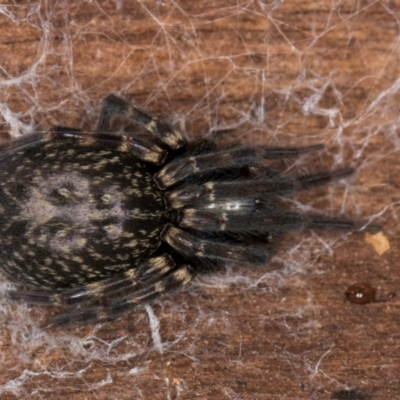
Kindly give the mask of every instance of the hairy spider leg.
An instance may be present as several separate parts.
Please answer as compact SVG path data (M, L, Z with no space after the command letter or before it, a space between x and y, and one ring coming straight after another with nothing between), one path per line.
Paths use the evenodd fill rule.
M165 189L193 175L209 173L213 171L222 171L226 169L245 167L254 164L262 164L263 160L268 159L281 159L295 157L302 154L323 149L323 145L318 144L304 147L273 147L241 146L235 147L228 149L218 150L196 156L184 157L179 157L173 160L155 174L154 179L160 189Z
M47 291L10 291L6 294L13 300L22 300L32 304L39 304L49 306L70 306L78 304L84 304L93 303L100 300L105 301L110 298L114 297L122 292L127 292L132 293L141 290L157 281L161 281L169 273L176 268L176 264L171 255L164 254L158 257L154 257L139 265L109 278L80 287L64 290L58 293Z
M233 210L221 212L191 209L183 209L178 212L177 222L180 227L190 229L195 229L204 232L212 233L217 232L240 233L268 233L274 235L278 233L295 230L308 229L339 230L352 231L360 228L365 224L339 217L335 218L331 218L327 216L321 216L305 215L293 212L286 212L267 207L257 212L239 214Z
M43 324L41 328L55 328L67 325L75 325L91 323L98 323L112 320L141 304L146 303L157 298L166 292L170 293L173 291L182 287L192 280L195 275L194 271L190 266L185 264L172 271L165 276L140 290L128 294L124 296L112 299L105 305L96 306L75 311L68 312L56 315Z
M163 240L176 251L188 259L193 258L202 258L219 260L224 262L239 263L243 265L261 265L265 264L269 261L273 254L268 245L260 246L251 246L239 244L219 242L215 240L211 240L203 239L184 230L180 229L172 224L167 224L161 234Z
M186 140L180 132L167 122L158 120L157 118L145 112L136 106L117 96L111 94L104 99L102 108L98 122L95 129L97 133L110 132L110 126L113 116L118 115L124 117L133 122L144 127L148 131L154 134L171 149L177 150L181 148L186 144Z
M117 150L123 153L128 153L142 161L148 162L159 166L164 164L168 155L167 151L154 143L139 138L126 135L121 135L113 133L100 133L83 131L64 127L54 127L53 129L43 134L43 139L48 140L76 140L83 146L96 146L96 144L106 144L108 148Z

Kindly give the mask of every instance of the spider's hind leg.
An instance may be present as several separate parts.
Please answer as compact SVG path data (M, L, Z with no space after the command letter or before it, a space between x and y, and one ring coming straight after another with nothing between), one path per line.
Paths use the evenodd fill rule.
M56 328L62 326L79 325L104 322L116 319L123 314L135 308L136 306L147 303L166 293L170 293L182 287L192 280L195 275L194 271L189 265L184 264L149 284L145 285L139 290L111 299L102 305L90 307L84 307L77 310L59 314L49 320L42 325L43 328Z
M12 300L21 300L31 303L53 306L71 307L77 305L81 305L81 309L73 309L64 313L57 315L44 323L43 328L50 328L68 325L79 325L109 321L114 319L137 306L150 301L165 293L169 293L183 286L193 279L195 272L189 265L183 264L177 267L174 259L168 253L150 259L136 268L104 280L81 287L67 290L59 293L40 291L15 291L7 293Z
M150 140L144 140L141 138L111 133L102 133L82 131L78 129L67 128L67 127L56 126L44 134L44 139L50 141L58 140L75 141L82 147L90 147L101 150L105 149L116 150L122 153L128 153L140 160L157 165L163 165L168 155L167 151Z
M182 148L186 143L186 141L182 134L176 129L165 121L161 121L132 104L117 96L110 94L103 101L103 105L96 128L96 133L109 132L112 118L116 115L119 115L128 119L139 125L143 126L146 130L154 134L165 144L170 148L176 150Z
M121 295L121 293L137 291L150 284L159 280L173 270L176 266L175 262L171 256L164 254L158 257L154 257L136 267L106 279L92 283L79 287L68 289L58 293L49 291L31 290L25 291L19 290L7 292L7 296L13 300L24 301L31 304L39 304L47 306L58 306L67 307L79 304L92 304L97 302L104 303L109 299Z

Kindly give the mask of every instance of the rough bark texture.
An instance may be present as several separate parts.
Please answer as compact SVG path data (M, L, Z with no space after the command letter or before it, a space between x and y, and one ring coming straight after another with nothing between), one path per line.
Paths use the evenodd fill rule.
M381 299L400 288L398 210L400 179L399 146L399 5L395 2L344 1L340 2L303 0L283 2L207 1L139 1L47 2L3 2L0 6L0 120L3 138L34 127L42 130L54 124L88 128L94 125L102 97L109 92L118 93L157 114L170 117L192 137L213 134L219 142L302 144L324 142L328 150L303 160L294 167L303 172L343 165L358 166L358 172L347 182L301 194L301 201L315 207L367 219L375 213L392 248L380 256L361 234L342 237L304 233L288 238L272 265L280 269L270 275L263 269L243 270L239 266L218 275L201 278L188 289L158 303L153 308L161 327L151 330L146 312L141 309L114 323L105 324L99 329L87 327L44 333L37 326L52 310L13 305L2 299L0 341L1 354L0 399L28 398L33 399L326 399L355 400L400 398L400 324L398 298L362 305L345 302L344 291L353 282L370 282ZM161 336L162 354L157 350L155 332Z

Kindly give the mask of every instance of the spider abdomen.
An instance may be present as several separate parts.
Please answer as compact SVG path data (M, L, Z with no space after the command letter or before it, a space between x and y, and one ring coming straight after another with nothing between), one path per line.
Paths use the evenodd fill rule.
M0 158L0 249L3 269L9 276L22 283L54 289L73 287L100 280L131 267L148 259L160 245L160 232L166 220L166 214L161 194L153 182L152 175L147 165L128 153L113 149L101 143L82 143L73 139L61 140L46 140L42 139L6 152Z

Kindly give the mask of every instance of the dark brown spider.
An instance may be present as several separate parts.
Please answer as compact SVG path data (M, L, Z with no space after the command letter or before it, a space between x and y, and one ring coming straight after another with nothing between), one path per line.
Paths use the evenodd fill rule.
M160 121L118 97L110 95L105 100L95 132L59 127L44 133L34 133L0 146L0 239L2 271L17 282L28 285L29 289L10 292L9 297L34 303L67 307L80 305L50 319L44 326L98 322L114 319L129 310L186 284L199 272L216 271L228 262L246 266L265 265L273 254L273 244L285 231L304 229L344 230L349 231L361 229L363 224L342 218L332 218L322 215L305 215L286 210L282 205L281 198L298 191L323 184L351 173L351 168L294 177L283 175L280 171L264 165L267 159L283 159L322 149L322 145L303 147L276 147L240 146L219 149L212 140L188 142L180 132L165 122ZM147 129L151 134L146 137L109 133L113 115L125 117ZM369 225L363 229L376 230L376 226Z

